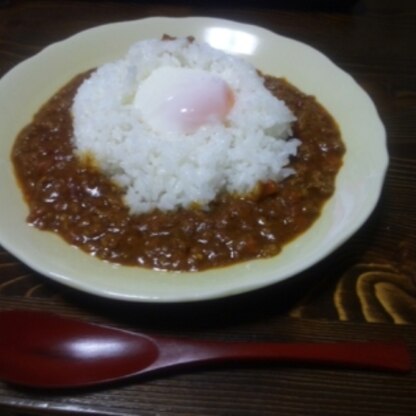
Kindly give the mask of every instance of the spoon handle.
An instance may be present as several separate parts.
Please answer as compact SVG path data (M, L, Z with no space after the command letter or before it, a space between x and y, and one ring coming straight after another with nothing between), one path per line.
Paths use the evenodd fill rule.
M167 339L157 339L161 353L158 363L164 366L169 366L187 363L211 363L229 361L268 361L315 364L342 367L394 371L403 373L411 371L411 360L409 351L403 343L364 342L314 343L268 343L214 342Z

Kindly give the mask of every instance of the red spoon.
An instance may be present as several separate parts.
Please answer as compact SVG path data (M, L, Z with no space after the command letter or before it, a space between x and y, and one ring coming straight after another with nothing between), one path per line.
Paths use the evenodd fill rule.
M22 311L1 311L0 316L0 380L14 384L42 388L69 388L95 385L123 379L164 369L199 363L207 364L229 361L240 361L269 360L294 363L311 363L346 367L406 372L411 368L409 352L403 344L373 342L355 343L266 343L200 341L149 336L62 317L46 312Z

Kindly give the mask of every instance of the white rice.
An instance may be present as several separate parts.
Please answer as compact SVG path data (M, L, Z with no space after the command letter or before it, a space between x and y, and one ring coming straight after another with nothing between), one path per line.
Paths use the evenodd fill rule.
M143 213L154 209L171 210L197 203L204 207L222 191L241 194L249 193L259 181L275 180L280 181L294 172L286 166L290 156L295 155L300 141L290 138L292 123L295 117L282 101L277 100L265 87L255 68L243 60L212 48L206 44L188 41L185 37L170 41L150 40L140 42L132 46L124 58L101 66L79 88L73 104L74 144L79 155L91 154L101 169L125 190L125 202L133 213ZM174 134L160 135L149 127L132 104L138 84L147 78L152 71L162 66L185 67L206 70L223 78L233 90L235 103L228 115L226 124L210 124L185 137Z

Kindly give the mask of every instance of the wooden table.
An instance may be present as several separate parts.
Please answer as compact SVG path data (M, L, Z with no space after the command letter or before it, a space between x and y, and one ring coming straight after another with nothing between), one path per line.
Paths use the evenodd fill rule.
M333 0L220 2L167 0L155 4L143 1L37 1L11 0L0 2L0 75L51 43L65 38L83 29L110 22L160 15L173 16L201 15L226 18L259 25L309 44L321 50L355 78L374 100L388 131L388 144L391 160L381 200L372 216L358 233L327 259L306 272L282 284L242 296L197 304L156 305L109 302L62 287L35 273L0 247L0 309L24 308L36 310L50 310L63 314L131 329L147 330L157 334L188 336L204 339L288 341L385 340L401 338L405 340L416 358L416 261L416 216L413 197L416 185L416 52L416 3L412 0ZM262 415L416 415L416 370L407 375L319 368L236 365L156 377L106 388L64 392L37 391L18 389L0 383L0 415Z

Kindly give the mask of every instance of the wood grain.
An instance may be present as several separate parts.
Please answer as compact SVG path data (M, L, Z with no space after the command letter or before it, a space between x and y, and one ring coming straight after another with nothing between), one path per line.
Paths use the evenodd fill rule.
M144 1L48 0L0 0L0 76L22 61L49 45L87 28L106 23L160 15L171 16L195 15L220 17L258 25L309 44L323 52L348 73L366 90L374 101L387 130L390 163L379 204L365 225L350 239L325 260L289 281L250 294L209 302L167 305L111 303L62 286L36 273L0 246L0 310L18 308L45 310L129 329L139 329L159 334L228 340L322 341L404 339L416 358L416 214L414 200L416 185L416 139L414 122L416 115L416 3L412 0L309 0L288 1L280 0L237 1L223 2L196 0L166 0L156 3ZM0 415L244 415L416 415L416 372L403 376L380 373L283 366L242 366L236 365L150 378L141 382L111 386L107 389L59 392L21 390L0 383Z
M391 322L397 324L403 324L416 323L416 286L412 276L389 264L381 264L370 263L355 265L343 273L339 279L331 287L332 297L331 301L335 307L338 318L342 321L349 321L374 323ZM322 301L319 297L321 290L315 289L295 307L290 312L291 317L309 317L311 313L317 319L317 311L321 311L321 318L325 318L325 308Z

